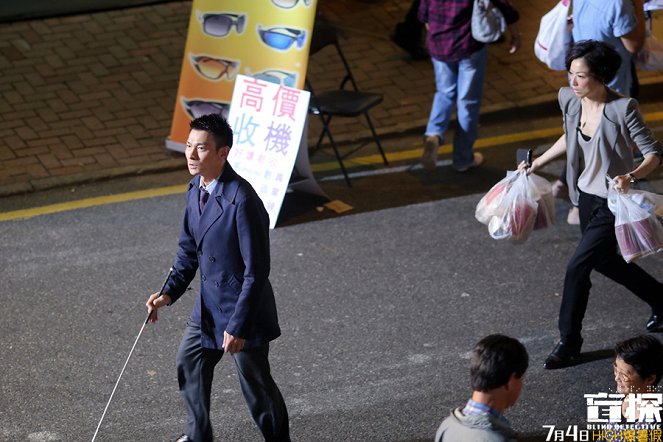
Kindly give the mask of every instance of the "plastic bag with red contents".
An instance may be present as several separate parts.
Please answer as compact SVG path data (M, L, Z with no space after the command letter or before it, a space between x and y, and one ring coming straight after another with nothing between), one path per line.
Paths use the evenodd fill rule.
M663 226L658 216L663 212L663 196L650 192L635 190L630 190L626 193L621 193L614 189L614 182L609 179L608 194L608 206L615 216L615 232L620 251L625 261L629 262L655 253L663 249Z
M523 242L528 238L534 227L540 195L534 186L530 176L525 173L516 173L516 177L508 190L501 200L500 207L490 219L488 226L489 234L495 239L508 239L514 242Z
M552 192L552 187L549 181L542 177L535 174L530 174L528 177L530 190L535 198L538 194L536 217L534 226L534 230L543 229L555 223L555 209L554 198Z
M508 171L506 177L493 186L482 198L477 205L475 212L475 218L483 224L488 225L492 216L501 216L504 212L505 209L502 205L502 201L509 190L513 182L518 178L518 171Z
M504 179L499 182L479 201L475 213L476 219L487 225L491 236L496 239L503 239L507 238L514 242L524 242L533 230L547 227L555 222L554 200L552 194L552 187L546 179L534 174L527 175L516 171L509 171Z

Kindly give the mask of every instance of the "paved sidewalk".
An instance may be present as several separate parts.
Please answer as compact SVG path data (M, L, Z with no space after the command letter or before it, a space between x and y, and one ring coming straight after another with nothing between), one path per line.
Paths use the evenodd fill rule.
M181 155L165 150L164 141L169 133L191 6L189 0L106 12L0 24L0 158L0 196L112 177L182 167ZM341 28L343 33L342 44L362 88L383 92L385 101L371 112L380 134L419 133L425 125L434 89L432 67L429 60L413 61L389 40L389 34L407 11L411 0L319 0L318 12ZM555 4L556 0L511 0L521 13L522 51L509 56L506 43L494 45L490 50L482 113L503 112L549 102L553 107L557 89L566 82L564 72L552 72L534 58L532 48L540 17ZM319 89L336 82L331 57L315 56L309 66L309 75ZM334 132L343 141L363 138L367 131L360 119L334 120ZM640 73L641 81L646 84L663 80L657 73ZM315 141L319 132L316 120L312 118L309 138Z

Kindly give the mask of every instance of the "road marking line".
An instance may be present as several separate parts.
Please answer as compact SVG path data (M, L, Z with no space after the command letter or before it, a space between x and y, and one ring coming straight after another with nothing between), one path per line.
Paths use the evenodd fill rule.
M511 143L526 141L548 137L562 134L562 128L549 128L517 133L479 139L475 142L474 147L477 149L483 149ZM354 167L369 166L383 163L381 155L375 154L344 160L346 168ZM421 156L421 148L417 148L398 152L391 152L386 154L388 161L393 162L408 160L418 160ZM314 164L311 167L314 172L322 172L337 169L339 164L334 161L329 162ZM439 154L450 154L452 150L452 146L450 143L441 145L438 151ZM661 117L663 120L663 112L661 112Z
M541 129L478 139L473 146L477 149L483 149L513 143L528 141L562 135L563 131L561 125L560 127ZM380 154L375 154L343 160L346 168L379 165L384 163ZM418 160L421 156L421 152L422 146L415 149L387 153L386 155L389 162L395 162L409 160ZM339 167L337 161L332 161L310 165L313 172L324 172L337 169ZM646 122L663 121L663 111L642 114ZM452 145L449 143L439 146L438 154L450 154L452 151Z
M44 206L7 212L0 212L0 222L21 219L27 219L43 215L102 205L183 193L187 189L182 185L165 187L90 198ZM561 127L541 129L478 139L473 146L477 149L485 149L506 144L527 141L555 136L561 136L562 132ZM383 163L382 157L378 154L352 158L344 161L346 168L377 165ZM387 153L388 161L395 162L408 160L419 159L421 154L421 148L395 152ZM334 161L310 165L313 172L324 172L338 168L338 163ZM663 111L642 114L646 122L663 121ZM393 169L397 171L405 170L416 167L411 165L373 171L372 174L379 174L388 173ZM451 144L445 144L439 147L439 154L450 154L452 149ZM319 181L338 179L338 176L320 178ZM349 175L358 177L363 172L357 172ZM365 173L371 175L370 171Z
M407 165L384 168L347 173L350 178L374 176L387 174L398 173L413 170L411 171L424 169L421 164L416 164L412 165ZM343 180L346 178L342 173L337 175L331 175L320 178L318 181L332 181ZM440 160L436 162L436 167L450 166L453 162L450 160Z
M105 196L88 198L84 199L32 208L0 213L0 222L21 219L27 219L42 215L50 214L84 208L149 198L183 193L187 190L185 185L171 186L117 194Z

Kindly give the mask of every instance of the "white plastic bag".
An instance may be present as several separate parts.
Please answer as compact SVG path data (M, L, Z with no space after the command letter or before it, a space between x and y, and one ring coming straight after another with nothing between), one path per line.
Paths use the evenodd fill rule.
M663 249L663 226L656 214L663 212L663 196L646 191L632 190L626 193L621 193L615 190L611 180L608 191L608 206L615 216L615 232L620 251L625 261L629 262L655 253Z
M538 196L537 203L537 210L534 227L534 230L545 228L555 223L555 212L554 197L552 193L552 186L549 181L542 177L535 174L531 174L528 176L531 193L534 197Z
M556 6L541 18L539 30L534 45L534 51L537 58L548 66L551 70L566 70L566 56L572 41L571 26L568 21L569 11L571 0L560 0Z
M482 198L477 205L475 212L475 217L480 223L488 225L492 216L501 216L505 209L501 204L504 198L510 189L512 184L518 176L517 171L509 171L504 179L503 179L493 186Z
M533 175L529 176L525 173L509 172L507 178L515 174L515 178L511 181L510 186L502 198L498 206L494 211L488 223L489 234L495 239L506 239L518 243L526 241L533 229L535 224L541 195L534 181L539 177ZM534 176L535 180L530 179Z
M506 177L493 186L481 199L477 205L475 212L475 218L480 222L488 226L490 235L496 239L508 238L515 242L521 242L526 240L531 231L547 227L555 223L555 211L551 185L546 179L534 174L527 175L514 171L508 171Z
M472 37L479 42L488 43L492 43L498 40L506 30L506 22L501 12L488 0L474 0L471 21L471 27Z

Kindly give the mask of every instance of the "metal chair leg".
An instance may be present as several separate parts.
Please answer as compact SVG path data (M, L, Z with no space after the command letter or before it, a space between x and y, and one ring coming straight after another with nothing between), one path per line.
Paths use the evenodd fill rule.
M321 114L320 117L323 123L323 129L321 132L317 142L315 146L314 151L315 152L320 149L321 144L326 132L324 118Z
M350 187L352 187L349 176L343 162L342 158L335 142L329 129L329 123L333 117L330 114L326 119L323 114L319 114L323 127L316 149L318 148L321 142L324 135L326 134L328 138L333 149L341 170L345 178L346 183Z
M327 136L333 149L340 166L342 172L345 178L346 183L350 187L352 187L349 176L344 165L343 161L335 142L329 130L327 130Z
M367 122L372 133L374 139L378 147L380 153L383 159L384 164L387 166L389 165L387 159L375 130L371 120L369 117L368 112L365 112L364 114L366 118Z

